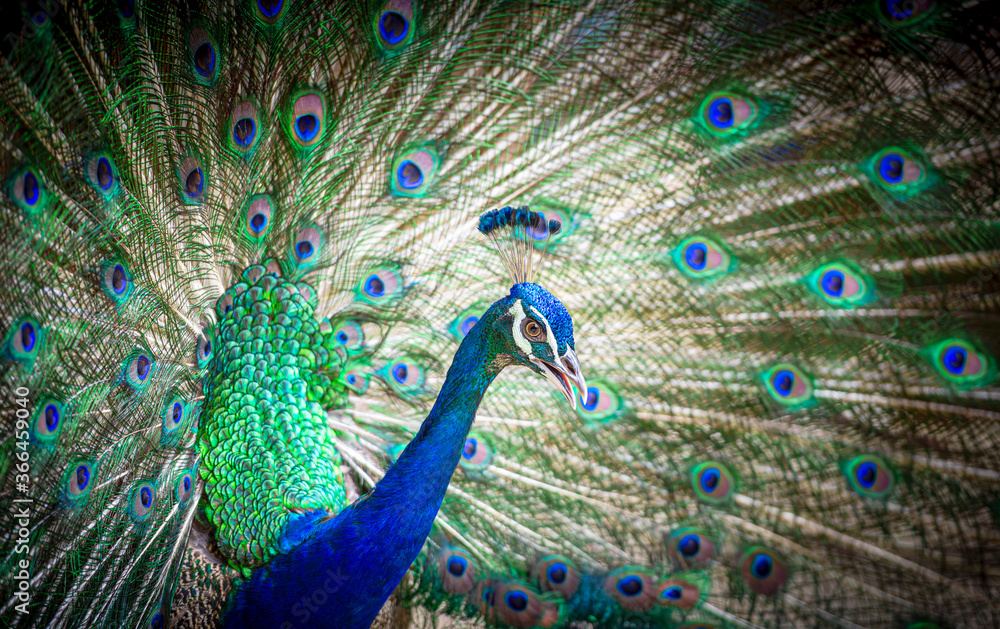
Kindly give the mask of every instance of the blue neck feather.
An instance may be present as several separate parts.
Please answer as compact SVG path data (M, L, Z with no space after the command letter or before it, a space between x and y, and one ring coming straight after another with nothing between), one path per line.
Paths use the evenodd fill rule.
M290 549L259 569L236 589L223 621L223 627L259 627L287 629L303 627L325 627L341 629L367 629L423 546L460 456L467 435L485 391L502 367L493 322L500 310L495 304L462 342L434 406L414 438L375 488L371 492L329 520L321 513L303 515L287 528L284 544Z

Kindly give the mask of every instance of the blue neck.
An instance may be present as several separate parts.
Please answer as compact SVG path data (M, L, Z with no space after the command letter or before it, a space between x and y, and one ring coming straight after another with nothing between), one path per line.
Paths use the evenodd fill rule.
M295 546L257 571L235 591L223 623L223 627L327 627L367 629L423 546L460 457L468 433L484 393L503 365L493 335L493 327L484 316L462 342L434 405L415 437L373 490L328 521L316 514L301 518L286 531L286 544Z

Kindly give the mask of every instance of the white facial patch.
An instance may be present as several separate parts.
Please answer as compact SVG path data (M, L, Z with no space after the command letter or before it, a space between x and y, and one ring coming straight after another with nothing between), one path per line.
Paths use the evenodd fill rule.
M531 344L521 333L521 325L527 315L520 299L517 299L507 312L515 318L512 325L512 333L515 344L522 352L529 356L534 356ZM529 306L532 313L538 321L545 325L547 336L547 343L551 349L553 356L558 358L557 342L550 326L546 319L534 308Z
M553 357L559 359L558 346L554 334L546 318L538 311L533 307L529 305L531 312L535 315L536 319L544 324L546 329L547 334L546 336L547 342L552 352Z
M526 314L524 310L520 299L517 299L507 312L513 316L514 320L512 326L512 335L516 346L527 355L532 356L533 354L530 342L525 338L521 332L521 324L526 317Z

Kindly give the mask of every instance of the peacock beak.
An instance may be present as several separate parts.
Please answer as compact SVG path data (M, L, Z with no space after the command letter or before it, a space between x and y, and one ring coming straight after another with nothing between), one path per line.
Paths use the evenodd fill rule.
M574 410L577 406L577 396L582 397L587 392L587 386L580 367L579 361L573 349L569 348L562 357L553 362L547 361L531 356L530 360L541 369L542 373L562 392ZM575 385L578 391L578 395L574 395L573 389Z

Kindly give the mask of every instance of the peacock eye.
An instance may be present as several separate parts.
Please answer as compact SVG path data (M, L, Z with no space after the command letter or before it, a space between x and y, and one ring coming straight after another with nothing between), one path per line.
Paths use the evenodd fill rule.
M532 319L526 319L522 326L522 333L530 340L538 342L542 342L545 341L545 332L541 325L536 321Z

